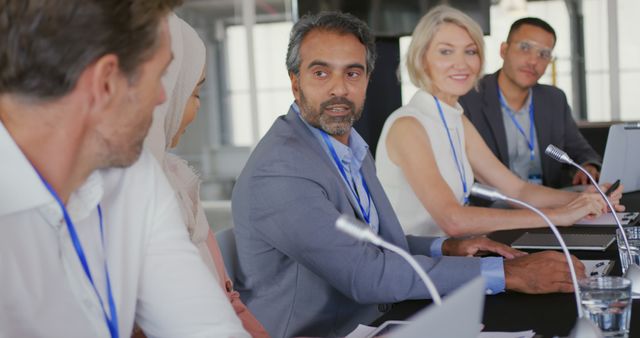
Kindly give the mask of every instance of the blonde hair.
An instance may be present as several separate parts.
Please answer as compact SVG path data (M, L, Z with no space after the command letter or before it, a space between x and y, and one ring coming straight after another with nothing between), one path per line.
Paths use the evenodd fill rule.
M424 69L423 60L426 52L435 35L443 24L448 23L454 24L466 30L478 49L478 55L480 59L480 69L477 80L482 76L485 57L484 52L484 43L482 30L478 24L471 18L467 15L459 10L445 5L441 5L434 8L421 18L412 35L412 40L410 44L406 58L406 66L411 82L416 86L428 92L432 92L432 80Z

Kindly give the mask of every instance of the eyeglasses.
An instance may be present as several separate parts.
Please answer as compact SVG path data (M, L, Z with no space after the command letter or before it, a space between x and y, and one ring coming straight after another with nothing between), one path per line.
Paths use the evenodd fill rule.
M553 59L553 53L552 55L553 50L550 48L536 46L537 43L530 41L524 40L515 43L516 47L518 51L524 54L529 54L534 52L536 56L545 61L549 61Z

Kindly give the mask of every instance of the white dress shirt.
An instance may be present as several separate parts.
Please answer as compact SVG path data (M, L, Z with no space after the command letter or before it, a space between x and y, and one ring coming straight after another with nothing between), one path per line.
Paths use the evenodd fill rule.
M130 337L135 320L149 337L248 337L229 302L190 241L172 190L153 157L145 151L134 165L125 169L108 169L95 171L70 197L67 208L83 247L97 289L109 314L103 261L106 256L113 295L117 309L119 337ZM98 299L83 271L58 205L7 131L0 122L0 289L0 337L111 337ZM102 207L105 246L102 250L97 203Z

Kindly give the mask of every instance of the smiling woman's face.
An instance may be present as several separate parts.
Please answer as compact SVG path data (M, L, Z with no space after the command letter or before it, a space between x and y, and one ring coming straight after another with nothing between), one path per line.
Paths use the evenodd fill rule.
M438 30L423 56L424 71L432 80L432 94L451 106L455 105L459 96L466 94L474 85L480 73L481 62L477 46L465 29L451 23L444 23Z

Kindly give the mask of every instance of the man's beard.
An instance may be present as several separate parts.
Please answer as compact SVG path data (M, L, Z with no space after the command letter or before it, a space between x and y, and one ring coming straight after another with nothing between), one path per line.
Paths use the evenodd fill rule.
M105 152L103 156L103 162L100 168L125 168L130 166L136 162L140 156L142 152L144 140L144 137L140 139L141 134L136 135L136 139L125 144L121 143L116 144L104 137L102 142ZM124 138L124 134L120 138Z
M136 127L127 126L127 128L122 128L116 131L112 131L107 134L99 132L97 136L100 140L104 152L102 158L102 163L101 168L107 168L111 167L118 168L125 168L134 164L139 158L142 152L144 141L150 129L153 119L153 112L147 112L148 118L143 121L136 121ZM128 107L131 107L131 114L145 114L145 112L139 110L137 98L133 93L128 93Z
M357 110L354 103L346 98L342 97L335 97L321 103L319 109L314 109L307 101L304 93L301 88L299 88L300 98L301 114L309 124L324 131L329 135L340 136L347 134L353 126L353 123L361 118L363 107ZM350 114L343 116L330 116L323 113L331 105L344 105L348 107Z

